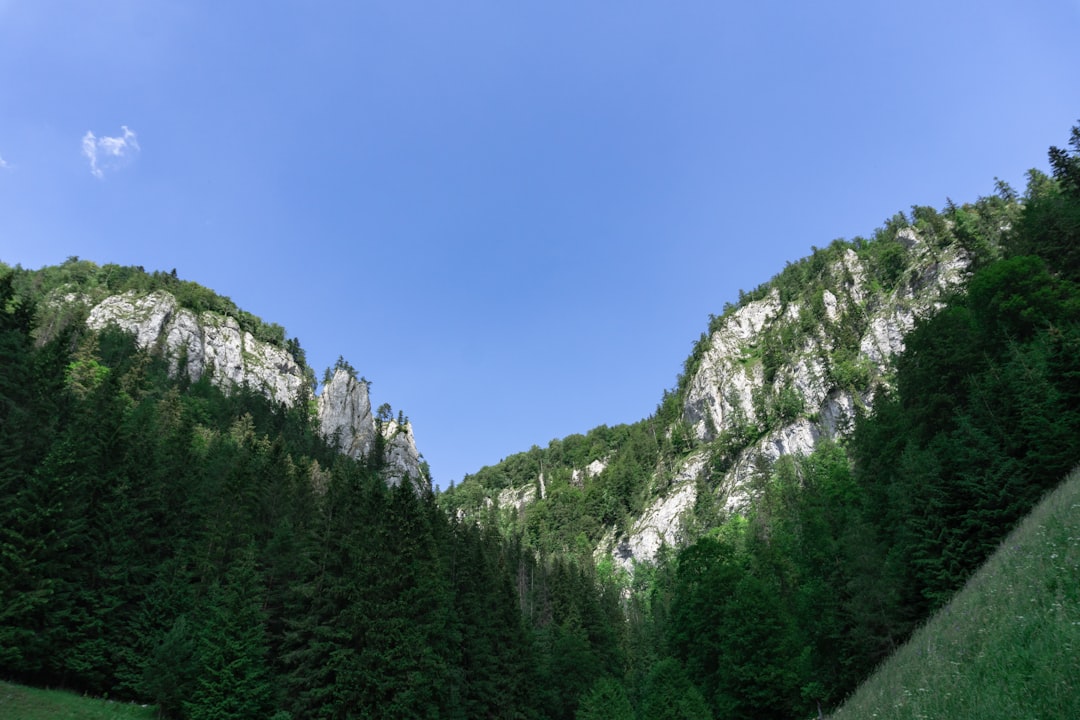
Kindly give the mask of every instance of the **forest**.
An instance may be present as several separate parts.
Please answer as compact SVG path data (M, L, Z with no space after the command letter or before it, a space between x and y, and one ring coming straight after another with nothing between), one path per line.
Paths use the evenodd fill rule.
M169 288L185 306L231 313L255 335L286 348L306 367L300 344L219 296L173 275L79 261L35 271L0 264L0 677L24 684L153 703L162 718L375 718L728 719L814 717L835 707L969 577L1018 521L1080 461L1080 129L1076 127L1067 149L1050 148L1051 176L1034 170L1022 195L1000 183L997 196L969 205L918 209L888 222L961 244L974 258L965 287L909 333L890 380L847 438L759 469L757 502L743 515L702 507L695 540L624 576L593 560L591 549L601 530L640 508L641 478L689 447L677 413L682 386L666 392L655 414L638 425L606 427L516 456L441 494L385 485L379 452L358 460L342 456L317 433L308 402L277 406L256 393L170 375L168 359L115 328L97 332L55 298L71 289L88 294ZM564 489L513 522L482 509L478 487L504 487L545 467L581 466L614 448L619 459L594 482ZM881 282L902 282L885 239L856 243L877 259ZM790 266L772 282L784 292L799 293L813 273L813 259Z

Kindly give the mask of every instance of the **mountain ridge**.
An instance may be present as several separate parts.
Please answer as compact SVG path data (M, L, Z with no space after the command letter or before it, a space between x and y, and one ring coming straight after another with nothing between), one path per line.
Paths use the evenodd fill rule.
M890 218L868 239L838 240L787 266L777 275L713 316L686 361L674 389L666 392L654 415L636 423L614 444L595 436L612 434L606 426L512 456L476 472L439 495L447 508L479 519L493 511L500 515L500 527L528 533L546 520L529 517L538 500L551 507L562 492L588 497L591 485L601 485L609 509L601 527L586 522L562 540L561 549L584 553L583 541L597 561L631 573L636 562L651 562L662 546L679 547L722 515L738 514L750 504L752 478L783 456L811 453L820 442L845 438L858 415L869 412L876 394L890 385L891 359L903 350L903 337L921 319L933 314L964 282L974 268L997 257L1003 236L1019 212L1018 198L1011 190L1000 188L997 194L940 212L920 205ZM638 456L635 472L648 477L636 481L583 472L589 463L603 461L606 474L617 473L625 435L647 434L630 453ZM568 465L561 462L565 444L590 446L587 450L574 449Z
M324 438L336 444L343 453L357 460L375 453L381 458L382 471L389 485L408 482L420 492L431 490L430 475L416 444L411 424L403 416L393 419L386 404L385 417L372 415L368 382L356 379L353 368L341 358L323 383L321 394L313 395L318 386L297 339L286 340L283 327L267 323L235 306L229 299L193 282L179 280L173 273L147 273L139 267L103 266L73 257L63 265L36 271L44 284L57 283L52 274L68 272L47 294L46 316L38 326L53 334L68 322L82 322L96 333L113 326L131 335L139 348L161 354L168 362L171 375L195 382L205 374L215 386L227 392L244 387L286 407L312 403L310 411Z

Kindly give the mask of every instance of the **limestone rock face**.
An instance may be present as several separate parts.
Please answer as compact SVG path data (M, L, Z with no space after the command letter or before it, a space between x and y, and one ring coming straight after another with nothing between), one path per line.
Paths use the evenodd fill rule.
M173 295L162 290L145 295L130 291L121 295L107 297L91 309L87 321L88 326L98 331L112 324L133 334L139 347L160 349L167 355L175 374L183 361L189 378L196 380L209 370L213 382L223 389L246 386L262 393L271 400L291 405L295 403L305 382L303 370L286 350L255 339L250 332L242 331L234 318L208 311L197 314L185 308L181 308Z
M399 425L397 421L391 420L383 425L381 431L385 441L385 479L389 485L396 486L404 482L410 482L418 490L427 489L427 482L421 470L421 458L416 446L411 424L407 422Z
M753 501L750 480L759 469L786 455L810 454L822 440L838 438L851 430L857 409L872 406L875 385L887 376L890 359L904 349L904 336L919 318L939 307L945 294L962 282L969 260L959 247L927 248L913 230L904 229L897 238L909 253L910 264L899 287L887 294L866 280L870 273L853 249L845 250L825 274L834 280L821 291L821 302L816 317L797 302L783 302L777 289L729 314L708 338L709 345L688 384L682 420L703 449L687 457L662 495L634 523L625 537L615 538L610 532L598 545L597 556L610 555L618 565L631 569L634 561L651 561L662 543L675 544L680 541L681 515L694 505L699 481L709 470L708 456L727 455L726 472L708 479L718 505L730 513L743 512ZM767 376L763 359L766 335L783 336L782 330L799 328L786 336L799 338L797 345L785 347L785 361ZM847 351L838 352L835 329L841 327L862 329Z
M786 397L796 403L791 420L772 429L754 445L740 451L724 483L730 494L724 502L733 511L745 505L747 498L741 489L759 458L772 462L784 454L810 454L819 441L848 432L857 406L869 407L873 398L871 386L850 390L837 385L838 361L834 354L832 335L824 325L816 332L808 334L794 353L795 359L776 370L773 378L767 382L760 357L763 332L786 323L802 322L802 308L796 303L782 304L775 289L765 298L745 305L729 317L710 337L710 346L689 385L683 416L700 442L709 442L725 434L738 436L745 427L759 424L762 407ZM890 359L903 350L903 338L918 318L936 308L944 294L962 281L968 260L957 248L948 248L936 259L912 231L904 230L902 241L915 257L911 280L889 295L871 299L865 271L856 253L848 248L830 274L847 280L823 291L822 302L826 323L842 322L850 313L866 313L855 361L870 378L882 376Z
M763 327L780 316L782 308L778 295L775 291L762 300L748 304L736 311L710 338L711 345L691 383L683 414L699 439L710 440L720 431L756 421L756 413L752 400L752 391L765 383L760 363L744 360L744 348L751 348Z
M197 313L182 307L171 293L159 290L148 294L130 292L105 298L90 309L87 322L90 329L101 330L112 324L132 334L139 347L162 352L169 362L174 376L183 370L193 381L208 373L215 385L227 391L234 387L250 387L273 401L294 405L301 396L305 381L305 371L286 350L254 338L252 334L241 329L235 318L214 312ZM320 432L330 442L338 443L342 452L354 458L368 457L376 448L377 424L372 412L367 382L357 379L344 369L338 369L317 400L317 420ZM385 478L389 484L396 485L407 480L419 489L428 487L410 423L387 421L381 426Z
M687 535L722 517L748 511L761 487L756 478L784 456L811 454L823 442L850 434L858 413L872 408L876 394L890 383L892 359L904 350L904 338L919 319L935 311L965 279L970 260L963 247L937 237L926 243L913 226L897 230L894 245L835 245L804 260L804 265L784 274L709 326L711 332L696 348L676 397L682 397L681 416L664 429L652 426L660 460L637 491L644 493L643 510L620 535L611 527L595 547L595 558L606 559L629 571L639 562L651 562L662 545L678 546L695 539ZM521 512L545 497L545 478L542 474L485 498L492 505ZM607 463L619 463L617 446L610 455L583 468L552 467L551 478L568 476L569 485L588 493L593 478L603 479ZM665 439L671 451L659 450Z
M707 453L698 452L686 458L676 473L670 493L655 500L634 523L627 535L616 539L611 532L600 543L600 555L606 554L608 547L615 562L620 567L632 573L634 561L652 561L662 545L677 547L682 541L680 518L684 512L693 506L697 498L696 480L701 474L708 459Z
M536 488L533 486L528 486L521 488L508 488L501 490L495 501L499 508L504 508L514 507L520 513L525 507L536 499Z
M395 486L405 481L412 483L417 489L426 489L427 483L421 468L421 458L416 446L410 422L401 424L394 420L378 423L372 413L368 385L365 381L357 379L345 369L338 368L323 389L317 400L317 416L320 433L331 442L338 444L342 452L356 459L369 457L376 449L376 439L381 432L385 479L388 484Z
M343 453L357 459L368 456L374 448L375 424L371 409L369 392L367 383L356 379L347 371L339 368L322 390L317 400L317 418L320 432L329 442L337 444Z
M597 476L606 469L607 463L603 460L597 460L590 462L584 469L574 468L571 475L571 483L578 487L583 487L586 480Z

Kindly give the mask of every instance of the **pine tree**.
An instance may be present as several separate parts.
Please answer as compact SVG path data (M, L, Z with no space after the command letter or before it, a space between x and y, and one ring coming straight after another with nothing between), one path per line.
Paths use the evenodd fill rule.
M272 679L268 671L264 613L262 609L263 586L256 566L254 545L248 543L230 566L222 583L213 583L207 596L199 624L195 631L196 640L195 655L196 677L190 700L183 704L189 720L241 720L268 716L272 705Z
M635 720L636 716L628 698L626 691L621 683L609 677L605 677L596 681L590 691L583 697L575 716L575 720Z
M707 703L699 690L691 681L676 659L669 658L659 662L652 670L647 680L643 703L641 710L641 717L651 720L708 720L712 717Z

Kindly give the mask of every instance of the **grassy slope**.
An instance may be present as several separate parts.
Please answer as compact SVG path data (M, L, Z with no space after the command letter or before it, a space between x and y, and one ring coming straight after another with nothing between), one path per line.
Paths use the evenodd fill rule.
M1080 718L1080 469L1038 505L954 599L913 636L910 641L881 666L832 717L837 718L937 718L981 720L1031 718L1043 720Z
M84 697L65 691L35 689L0 681L0 718L7 720L102 720L125 719L150 720L155 717L154 708L126 703Z

